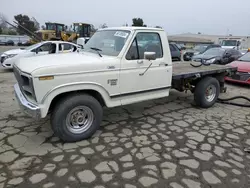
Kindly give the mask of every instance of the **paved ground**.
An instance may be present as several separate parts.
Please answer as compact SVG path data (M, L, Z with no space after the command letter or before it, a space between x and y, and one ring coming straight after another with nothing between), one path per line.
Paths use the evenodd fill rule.
M72 188L85 187L105 188L119 187L131 188L138 187L167 188L245 188L250 187L249 177L250 171L250 155L244 152L244 147L250 146L250 109L218 104L207 110L194 108L190 104L193 98L188 94L171 91L171 98L151 101L119 108L105 110L103 125L99 131L90 139L76 143L66 144L54 137L49 124L49 119L37 122L20 113L13 94L13 86L14 82L13 72L5 72L0 74L0 129L0 187L36 188L45 187ZM249 88L229 86L228 91L232 95L249 95Z
M0 46L0 54L8 50L12 49L21 48L18 46Z

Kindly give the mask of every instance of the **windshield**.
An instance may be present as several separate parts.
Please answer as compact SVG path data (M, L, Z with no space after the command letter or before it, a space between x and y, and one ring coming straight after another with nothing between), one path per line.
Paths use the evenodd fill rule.
M25 50L30 50L37 47L41 45L41 43L36 43L36 44L26 47Z
M203 55L220 56L224 56L223 55L225 51L225 49L219 48L212 48L208 50L203 53Z
M103 30L95 32L95 33L89 40L85 45L83 51L87 51L90 52L95 53L95 49L94 51L93 48L98 48L101 55L115 56L119 56L118 55L122 49L130 33L130 31L124 30Z
M206 51L204 50L208 47L207 46L203 46L199 45L201 46L196 46L194 47L194 51L200 52L200 53L204 51Z
M237 40L223 40L222 42L222 46L237 46Z
M242 56L237 60L241 61L245 61L250 62L250 52L248 52L244 55Z

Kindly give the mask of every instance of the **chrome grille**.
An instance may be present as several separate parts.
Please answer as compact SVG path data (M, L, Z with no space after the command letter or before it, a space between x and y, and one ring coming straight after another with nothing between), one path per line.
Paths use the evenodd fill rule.
M23 84L22 77L19 70L14 66L13 69L14 74L20 88L22 89Z
M20 70L16 67L14 65L13 70L14 74L20 88L21 92L27 96L34 98L36 100L34 93L33 87L32 80L31 78L27 76L22 74Z

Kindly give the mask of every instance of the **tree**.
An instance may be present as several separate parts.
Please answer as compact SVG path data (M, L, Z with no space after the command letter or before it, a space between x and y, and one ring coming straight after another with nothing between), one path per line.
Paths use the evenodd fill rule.
M26 15L19 14L19 15L14 16L14 18L18 23L19 24L21 25L32 32L34 32L38 30L39 28L36 27L37 25L36 26L37 22L35 25L34 21L33 21ZM19 26L18 25L17 31L18 33L22 35L22 34L26 34L27 32Z
M0 26L2 29L3 30L8 28L7 22L6 24L7 19L4 14L0 13Z
M17 35L17 32L15 30L11 29L8 30L8 35Z
M40 25L38 21L33 17L32 16L31 21L35 22L34 23L34 25L37 31L38 30L40 29Z
M145 25L142 18L133 18L132 21L133 22L132 26L136 26L147 27L147 25Z
M2 31L2 27L0 27L0 34L2 34L3 30Z

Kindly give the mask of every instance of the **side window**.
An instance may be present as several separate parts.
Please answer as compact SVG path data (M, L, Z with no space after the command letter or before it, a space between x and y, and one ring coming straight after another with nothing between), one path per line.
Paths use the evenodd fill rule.
M64 43L63 46L64 46L64 50L71 50L73 48L71 44Z
M71 44L65 43L61 43L63 44L59 44L59 51L65 50L69 50L73 49L73 46Z
M51 47L51 43L45 43L47 44L43 44L43 45L39 47L39 51L44 51L45 52L50 51Z
M163 57L163 52L162 45L159 34L157 33L141 32L137 34L132 44L129 49L128 54L127 52L126 58L127 60L144 59L144 52L155 52L156 54L156 58L160 58Z
M139 59L138 49L137 46L138 48L137 43L136 38L135 38L126 55L126 59L129 60L134 60Z

